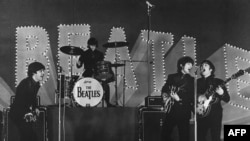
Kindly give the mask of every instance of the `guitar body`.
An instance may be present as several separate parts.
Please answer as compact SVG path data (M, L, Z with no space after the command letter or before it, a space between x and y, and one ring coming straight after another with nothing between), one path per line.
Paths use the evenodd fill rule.
M174 103L174 100L170 97L163 97L163 111L166 111L164 112L169 113L170 112L172 107Z
M209 115L211 109L211 105L219 101L219 99L213 95L216 93L216 88L218 87L211 87L203 94L198 96L197 100L197 104L196 109L197 107L196 113L198 117L202 118L207 116L208 115ZM226 79L223 83L218 86L222 87L226 85L225 84L229 82L230 80L238 78L238 77L243 75L245 72L249 72L250 71L250 67L245 70L240 70L236 73L231 76L230 78Z
M216 103L218 100L217 98L212 95L207 98L205 95L201 95L198 97L197 108L197 113L198 117L202 117L202 118L207 116L210 112L210 111L212 104Z
M171 110L172 106L173 106L175 101L174 100L172 97L167 95L168 94L164 94L162 95L163 101L163 110L167 113L169 113ZM174 86L170 86L170 91L169 95L176 94L182 89L179 87Z
M35 111L31 110L29 111L31 112L26 113L24 116L25 121L28 122L36 122L36 121L38 117L37 113Z

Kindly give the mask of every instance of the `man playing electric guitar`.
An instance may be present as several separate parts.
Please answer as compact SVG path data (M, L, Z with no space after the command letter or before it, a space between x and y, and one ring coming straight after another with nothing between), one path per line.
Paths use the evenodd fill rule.
M175 101L180 102L181 100L177 93L181 90L181 87L171 86L169 86L169 92L167 93L162 93L163 103L163 112L164 110L167 114L168 113L170 112L173 105Z
M204 60L201 64L200 68L201 70L201 76L202 77L197 80L197 96L198 104L204 104L204 107L209 111L205 111L201 109L203 108L197 107L197 137L198 141L206 141L206 136L208 132L210 128L212 141L220 141L221 130L222 122L222 108L221 101L228 102L229 102L230 98L230 97L225 86L226 85L221 85L225 81L214 77L215 67L210 60ZM199 116L199 112L204 114L206 115L200 116ZM210 94L208 93L214 93L212 94L208 95ZM206 112L208 113L203 113Z
M162 131L161 135L162 141L171 141L172 132L175 126L179 127L178 128L180 140L178 141L189 141L189 122L191 117L191 113L194 96L194 78L190 75L190 71L193 66L194 62L192 58L185 56L187 57L183 57L178 60L177 65L178 72L173 74L168 75L168 77L162 89L162 96L165 101L164 102L164 106L166 106L164 110L166 111L166 116L162 129Z

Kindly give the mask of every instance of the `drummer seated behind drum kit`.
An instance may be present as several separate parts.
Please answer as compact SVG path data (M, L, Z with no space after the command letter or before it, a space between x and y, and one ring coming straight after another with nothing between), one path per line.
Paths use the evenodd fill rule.
M84 107L90 107L98 105L102 101L102 105L104 108L104 100L105 100L107 107L114 107L118 106L116 98L116 105L110 104L110 92L109 83L116 81L115 75L113 71L112 72L112 67L118 67L125 66L125 64L112 64L108 61L104 61L104 54L96 49L98 46L98 42L95 38L91 37L87 42L88 50L84 51L81 48L72 46L64 46L59 49L64 53L70 55L80 55L76 65L79 69L84 65L83 75L76 79L74 75L74 78L71 71L71 77L69 91L70 98L76 105L80 105ZM104 47L119 47L129 45L125 42L112 42L104 45Z

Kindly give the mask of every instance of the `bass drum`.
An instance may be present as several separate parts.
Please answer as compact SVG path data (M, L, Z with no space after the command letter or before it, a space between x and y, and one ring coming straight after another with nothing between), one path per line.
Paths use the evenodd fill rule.
M103 89L101 84L95 79L88 77L78 80L75 84L73 90L73 95L75 102L76 102L80 105L84 107L93 107L100 103L102 99L103 95Z

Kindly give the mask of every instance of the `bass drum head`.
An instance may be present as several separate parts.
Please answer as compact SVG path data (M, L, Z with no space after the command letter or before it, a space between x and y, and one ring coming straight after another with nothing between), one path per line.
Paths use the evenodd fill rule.
M83 78L79 80L78 80L74 86L73 91L73 95L76 102L80 105L84 107L91 107L95 106L101 102L103 95L103 89L101 84L95 79L88 77L84 78Z

